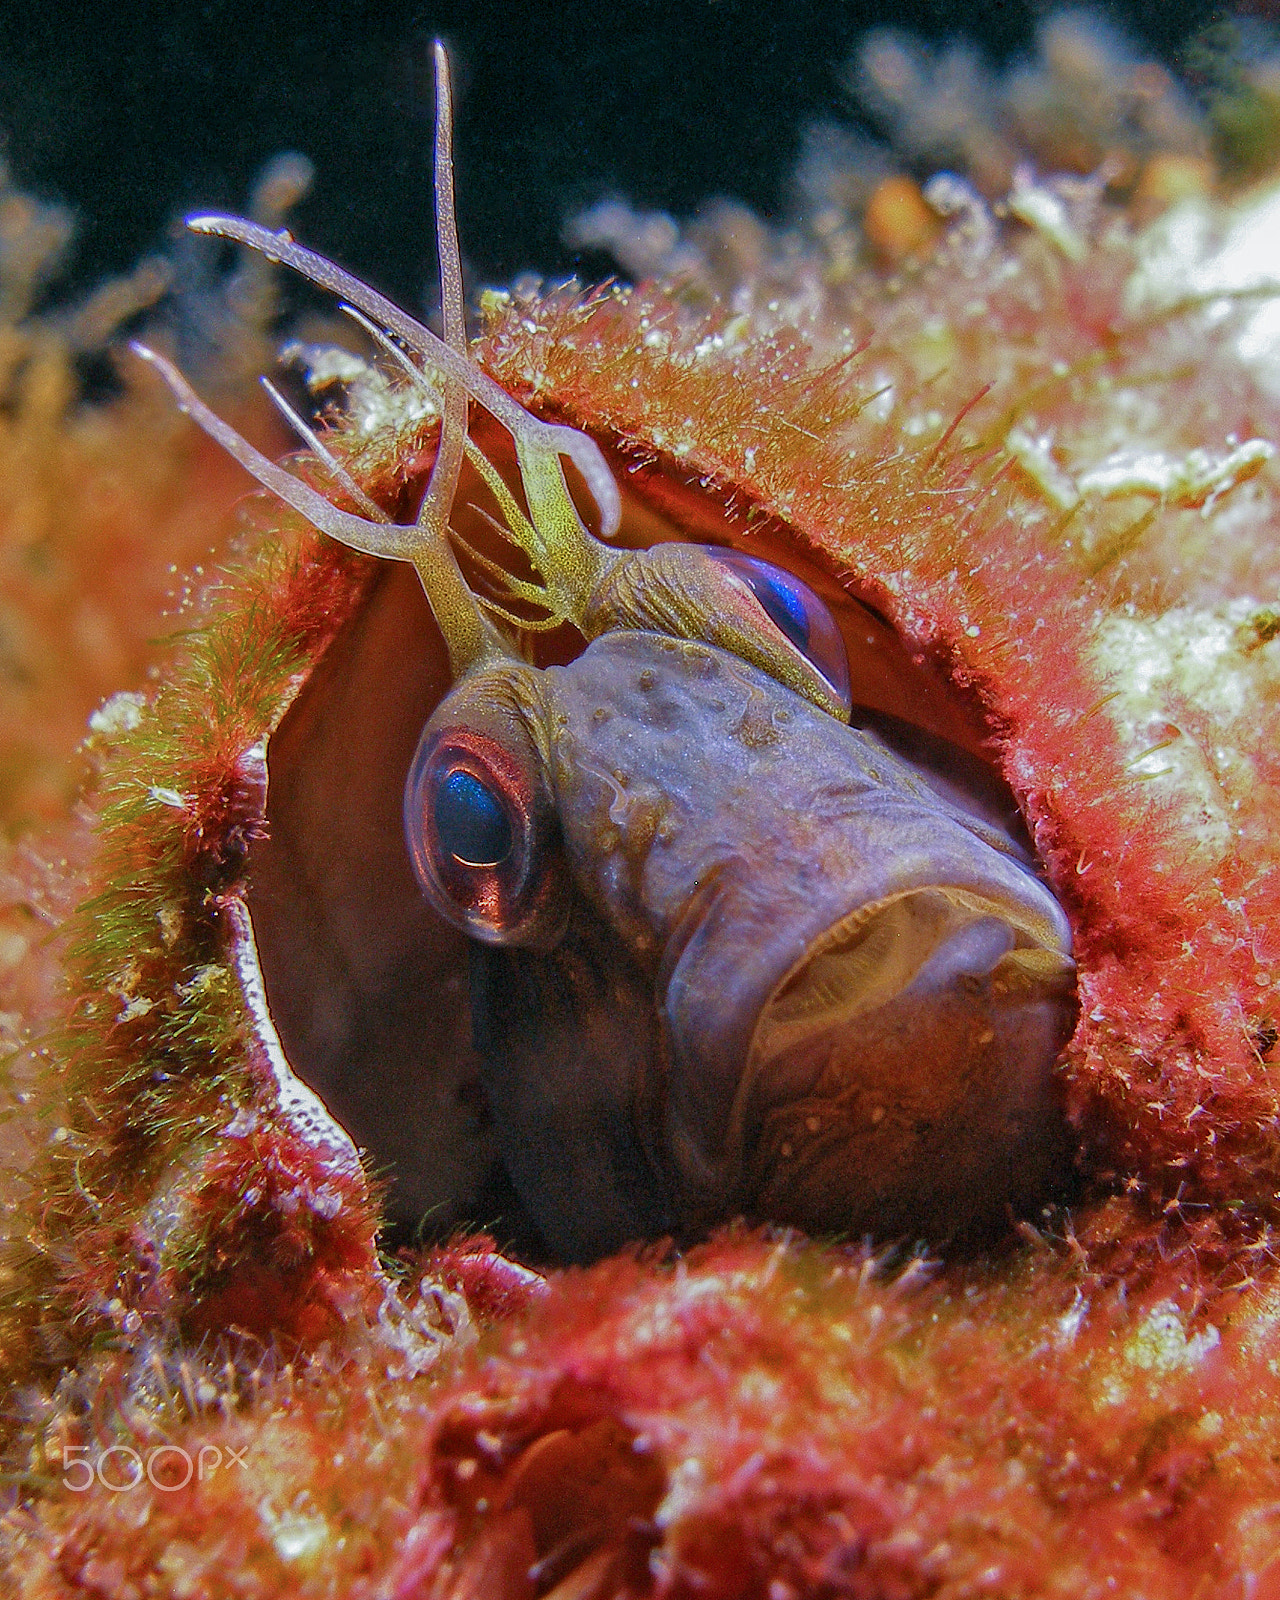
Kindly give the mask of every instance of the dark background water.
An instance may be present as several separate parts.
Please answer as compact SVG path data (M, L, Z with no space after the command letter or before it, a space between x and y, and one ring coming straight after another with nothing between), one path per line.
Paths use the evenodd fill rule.
M806 121L852 115L836 71L864 30L890 21L936 39L968 33L997 61L1029 49L1041 6L1003 0L970 10L945 0L834 4L789 0L633 0L627 6L440 0L430 4L273 4L268 0L212 0L200 5L109 4L99 0L0 0L0 122L18 181L75 206L80 224L70 276L88 283L162 243L177 214L196 207L242 208L253 173L276 151L300 148L318 165L316 188L295 217L298 233L414 306L430 276L429 195L431 111L430 41L440 33L451 47L458 83L458 210L471 281L504 282L521 269L598 275L600 261L580 262L559 238L565 213L610 191L683 214L716 193L731 193L769 214L786 208L787 180ZM1224 13L1208 4L1142 1L1106 11L1176 66L1181 44Z

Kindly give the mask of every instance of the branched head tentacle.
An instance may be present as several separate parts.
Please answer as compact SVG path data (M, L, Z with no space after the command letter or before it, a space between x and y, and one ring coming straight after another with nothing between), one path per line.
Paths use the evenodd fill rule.
M457 236L452 163L452 116L451 87L447 56L437 41L434 52L436 103L434 151L435 216L446 347L466 359L466 336L459 249ZM468 405L466 393L456 379L444 382L439 441L427 487L416 519L437 548L447 549L448 523L467 444Z
M618 490L596 445L573 429L538 422L475 366L467 352L463 291L453 194L451 93L447 55L436 43L435 210L445 339L441 340L374 291L333 264L295 244L289 236L239 218L193 218L188 225L195 231L231 238L345 297L371 336L397 359L417 387L428 395L441 420L434 465L414 525L395 525L308 425L268 383L269 395L330 475L360 509L359 513L343 510L257 450L205 404L168 359L136 341L130 348L158 370L182 408L263 484L322 531L363 553L413 562L445 637L455 678L496 659L509 659L510 650L463 578L449 543L449 519L464 458L469 454L492 489L501 480L468 438L468 397L474 398L511 431L526 458L551 466L539 476L539 505L546 505L557 526L575 525L581 538L588 538L569 496L559 458L564 453L573 459L593 492L605 531L616 529L619 513ZM529 527L504 484L497 500L518 544ZM410 361L389 336L393 333L430 364L434 383ZM489 604L496 614L517 622L502 606Z
M494 498L503 521L485 517L504 540L523 553L542 579L538 584L522 580L477 553L454 533L451 538L497 585L495 612L519 627L530 626L525 619L517 617L501 606L502 595L545 608L549 627L568 621L580 626L606 571L627 557L592 537L581 523L565 491L565 504L559 504L554 475L560 473L558 462L551 463L552 482L544 487L536 474L549 465L544 454L521 460L522 482L534 519L527 518L507 483L469 435L464 439L465 455ZM344 303L341 307L397 365L409 381L438 411L444 406L442 394L433 377L412 361L403 349L357 307ZM437 374L442 384L448 381L446 372Z
M344 465L328 448L313 428L307 423L268 379L264 375L260 381L265 392L289 425L308 445L313 455L320 460L334 479L347 493L367 517L376 522L389 522L389 517L365 491Z
M742 657L836 716L847 715L848 696L782 628L743 575L694 545L667 545L651 551L616 550L588 530L568 489L563 461L573 462L594 502L604 540L616 533L622 512L619 490L600 448L584 432L535 418L478 366L468 352L452 183L450 83L446 56L436 47L435 207L444 332L442 339L342 268L297 244L290 234L235 217L198 216L187 223L194 231L236 241L341 297L342 307L394 362L441 419L435 458L416 519L410 526L393 524L308 425L271 390L272 397L358 511L343 510L255 449L209 409L165 358L139 345L133 347L162 374L181 406L261 482L320 529L359 551L414 563L446 641L455 678L513 655L508 632L540 631L571 622L589 639L611 630L635 629L714 644ZM498 558L473 548L449 527L463 462L468 459L494 500L499 518L474 508L533 569L533 579L518 577ZM511 435L524 504L469 435L469 401L474 401ZM465 556L471 581L462 573L457 552Z
M346 511L262 453L204 403L176 367L162 355L135 340L129 348L159 371L184 413L192 418L254 477L318 529L347 546L368 555L411 562L417 570L445 638L456 678L491 660L510 656L501 636L483 614L464 581L438 518L402 525L393 523L375 506L377 517ZM448 420L447 412L442 417L442 430Z
M372 288L323 257L298 245L287 231L276 232L241 218L214 215L192 217L187 224L194 232L226 238L254 249L270 260L286 266L355 307L454 382L501 424L529 457L546 462L548 470L539 491L575 516L559 459L568 457L582 476L596 506L605 538L616 532L621 514L619 490L599 447L587 435L565 425L546 423L532 416L463 353L456 350ZM540 508L530 501L536 518Z

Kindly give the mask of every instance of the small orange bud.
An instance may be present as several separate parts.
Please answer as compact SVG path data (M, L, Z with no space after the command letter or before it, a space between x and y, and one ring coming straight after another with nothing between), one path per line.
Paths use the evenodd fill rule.
M904 175L894 175L882 181L872 194L863 219L865 233L878 254L892 263L909 256L923 256L931 250L939 236L940 224L938 217L928 205L916 181Z

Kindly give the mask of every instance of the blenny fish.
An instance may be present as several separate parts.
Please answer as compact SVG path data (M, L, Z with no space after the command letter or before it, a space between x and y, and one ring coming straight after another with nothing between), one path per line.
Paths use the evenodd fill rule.
M217 417L165 358L138 344L189 413L266 487L326 534L362 553L412 564L448 651L449 688L426 722L404 783L404 840L430 910L466 937L472 1048L498 1152L525 1211L557 1260L590 1260L638 1239L694 1239L735 1216L795 1225L815 1233L943 1238L978 1233L1035 1204L1063 1175L1068 1144L1052 1073L1076 1016L1070 930L1014 819L995 816L973 762L935 737L926 760L901 753L866 706L833 613L806 581L758 555L686 542L617 549L621 499L608 463L589 435L531 416L468 355L449 153L447 69L438 50L437 227L444 339L330 262L258 224L219 215L191 219L194 232L237 241L338 295L440 431L414 518L397 523L296 415L332 496L269 460ZM450 523L465 462L495 510L479 512L493 552L472 547ZM472 404L509 435L519 478L511 487L474 436ZM537 665L528 641L569 626L586 644L572 660ZM430 1168L446 1129L427 1117L403 1130L415 1169ZM461 1071L423 1039L413 1049L444 1082ZM399 1122L394 1074L382 1060L378 1092ZM565 476L573 468L601 536L590 532ZM454 1216L468 1195L432 1194Z
M1280 210L1274 58L1242 63L1213 126L1169 72L1079 12L1045 20L1041 62L990 75L962 45L936 52L890 30L864 41L852 70L898 127L897 156L833 129L807 143L804 236L726 209L681 231L605 207L590 227L634 247L640 284L491 291L466 345L442 160L443 340L278 233L220 218L204 225L345 295L373 348L295 347L309 397L290 401L308 452L282 469L250 453L161 365L182 402L272 489L244 506L244 540L148 693L117 696L94 719L100 852L65 945L66 1002L16 1105L30 1153L0 1264L0 1347L16 1505L0 1522L0 1560L22 1600L168 1593L466 1600L1126 1594L1233 1600L1280 1591L1280 472ZM131 360L126 391L171 419L170 398Z

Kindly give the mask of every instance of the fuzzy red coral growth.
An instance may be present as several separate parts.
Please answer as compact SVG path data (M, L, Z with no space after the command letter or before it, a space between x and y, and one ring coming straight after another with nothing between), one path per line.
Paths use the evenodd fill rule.
M1077 1595L1104 1574L1119 1594L1228 1595L1243 1575L1261 1595L1276 1578L1270 1524L1254 1513L1277 1489L1276 1419L1256 1403L1277 1353L1273 1298L1254 1292L1197 1312L1182 1258L1130 1297L1044 1253L1017 1266L941 1276L920 1261L886 1280L870 1256L747 1236L725 1238L676 1263L622 1259L557 1279L527 1315L505 1324L446 1381L387 1390L398 1421L371 1455L359 1446L369 1422L366 1385L316 1370L255 1413L255 1428L214 1406L168 1435L194 1455L200 1445L245 1452L247 1471L222 1472L180 1494L149 1496L143 1522L126 1495L54 1495L42 1524L24 1530L16 1593L27 1597L95 1592L92 1563L113 1564L115 1593L145 1592L181 1548L184 1575L235 1573L239 1594L465 1596L662 1593L681 1596Z
M445 1246L429 1250L415 1261L411 1254L406 1257L407 1263L415 1267L421 1291L430 1292L437 1284L461 1294L477 1318L485 1323L502 1321L526 1311L549 1292L546 1279L500 1253L492 1236L480 1234L459 1237Z
M786 324L732 337L726 323L687 322L670 302L642 292L550 301L504 327L491 348L498 370L529 399L616 442L628 466L650 462L735 507L749 528L753 511L765 513L890 617L910 642L980 700L1060 896L1073 912L1080 959L1082 1016L1067 1068L1075 1113L1097 1145L1095 1160L1141 1171L1143 1182L1167 1193L1190 1183L1206 1198L1262 1192L1280 1173L1276 1086L1260 1058L1277 925L1266 779L1271 757L1259 726L1233 726L1229 737L1248 751L1250 777L1227 790L1237 836L1228 850L1205 847L1178 787L1151 781L1142 767L1146 732L1116 725L1125 709L1124 660L1109 660L1107 623L1164 592L1191 512L1140 500L1051 515L1046 492L1007 453L1014 420L1030 411L1052 431L1084 430L1114 371L1153 384L1187 343L1186 311L1137 320L1123 310L1122 286L1135 258L1118 249L1075 266L1040 255L1033 241L1012 269L975 300L970 283L948 263L856 305L848 325L813 327L807 348ZM1187 395L1170 431L1194 435L1204 404L1217 437L1252 434L1275 418L1242 381L1229 349L1214 346L1201 363L1222 366L1224 383L1202 402ZM1171 703L1167 741L1206 751L1225 732L1183 728ZM1263 593L1278 577L1264 541L1241 578ZM877 387L897 396L890 417L868 414ZM1246 509L1252 526L1264 526L1270 491ZM930 318L944 350L933 351L918 330ZM904 412L924 438L917 446L901 433ZM923 361L947 363L923 381ZM618 378L602 393L601 364Z
M115 1324L132 1309L190 1328L241 1326L262 1336L330 1328L338 1299L349 1309L386 1293L372 1246L377 1207L350 1143L340 1151L309 1138L308 1107L281 1107L278 1063L268 1060L237 995L248 981L235 897L223 897L261 826L264 786L260 740L286 704L303 653L322 649L360 594L368 566L310 546L298 552L278 545L242 590L249 628L214 625L162 693L137 742L118 756L103 786L109 837L95 868L107 885L71 925L73 1011L57 1041L69 1064L55 1086L60 1124L34 1154L22 1182L39 1197L35 1248L20 1236L8 1241L29 1301L60 1351L66 1340ZM4 1359L15 1376L43 1357L40 1348L18 1334L4 1342Z
M343 1171L330 1151L273 1128L257 1126L251 1113L223 1133L221 1144L203 1165L188 1194L190 1240L185 1244L186 1272L175 1266L169 1272L184 1277L175 1300L189 1304L188 1327L193 1338L235 1327L265 1340L276 1334L313 1346L336 1332L350 1303L360 1304L377 1265L368 1213L368 1194L357 1172ZM332 1226L345 1210L347 1226Z
M78 1011L58 1047L67 1112L38 1168L45 1188L11 1268L11 1372L28 1385L16 1435L38 1504L5 1526L15 1591L27 1597L175 1592L566 1600L649 1593L711 1597L1152 1594L1231 1600L1280 1592L1274 1510L1280 1499L1276 1002L1280 663L1276 353L1251 315L1262 283L1225 282L1221 235L1274 238L1273 196L1213 206L1193 183L1199 242L1109 207L1097 187L1036 183L1016 171L1003 223L952 179L927 190L944 235L934 257L889 279L756 243L741 282L725 284L723 259L666 286L498 305L484 359L533 408L580 423L612 449L633 499L688 534L735 523L738 541L799 550L871 603L984 724L1075 930L1082 1014L1061 1075L1082 1143L1079 1208L1046 1212L986 1261L899 1259L896 1274L861 1250L732 1233L681 1259L640 1255L542 1281L466 1241L406 1262L399 1295L376 1263L373 1196L345 1137L284 1063L249 947L238 874L263 818L258 750L289 702L353 659L334 638L343 621L388 623L391 660L419 616L364 565L289 533L221 596L219 612L113 765L102 884L71 965ZM431 429L370 377L371 432L338 438L359 476L407 511L430 454ZM251 1463L142 1497L64 1483L66 1452L148 1451L159 1441ZM1144 146L1123 179L1138 195L1155 165ZM408 721L439 685L419 661ZM326 848L333 790L316 805Z

